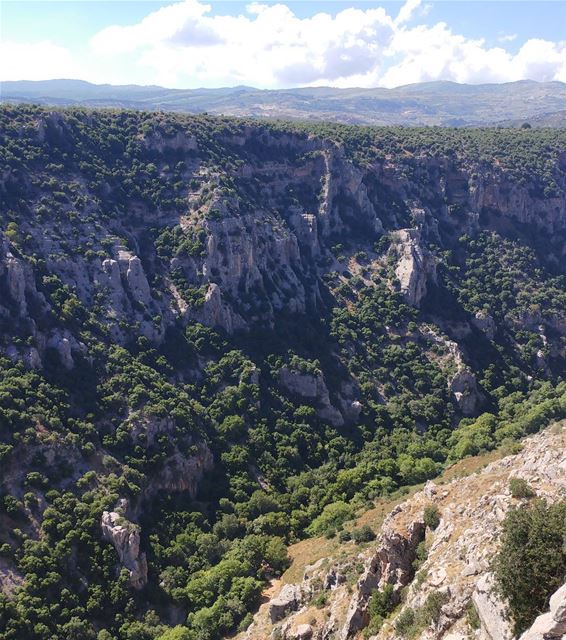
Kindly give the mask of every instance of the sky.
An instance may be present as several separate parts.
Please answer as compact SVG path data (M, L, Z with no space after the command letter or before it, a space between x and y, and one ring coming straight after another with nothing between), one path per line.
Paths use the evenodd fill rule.
M339 0L254 2L183 0L174 1L0 0L0 80L41 80L57 78L75 78L97 83L157 85L173 88L219 87L245 85L268 89L307 86L362 87L393 87L422 81L449 80L464 83L504 82L524 79L566 82L566 1L418 0L345 1Z

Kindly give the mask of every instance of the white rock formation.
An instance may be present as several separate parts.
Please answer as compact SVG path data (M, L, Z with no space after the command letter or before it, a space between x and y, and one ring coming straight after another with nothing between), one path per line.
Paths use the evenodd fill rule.
M147 562L145 554L140 551L140 541L139 526L132 523L115 511L110 512L104 511L102 515L101 523L102 535L105 540L112 543L117 552L121 565L129 571L131 585L136 589L141 589L147 582Z
M300 588L295 585L288 584L283 586L280 592L277 596L270 600L269 605L269 615L271 622L276 622L280 620L292 611L297 609L302 599L302 594Z
M513 640L514 636L511 625L506 616L507 604L498 596L494 579L492 574L487 573L480 578L476 584L476 589L471 597L481 622L482 630L488 640Z
M427 290L427 282L436 280L436 264L433 256L422 246L420 232L416 229L404 229L395 233L393 249L397 253L398 263L395 272L401 287L401 291L410 305L418 307Z
M150 303L151 299L151 294L149 285L140 258L137 256L125 251L119 251L119 263L125 273L125 277L131 294L135 300L140 302L146 305Z

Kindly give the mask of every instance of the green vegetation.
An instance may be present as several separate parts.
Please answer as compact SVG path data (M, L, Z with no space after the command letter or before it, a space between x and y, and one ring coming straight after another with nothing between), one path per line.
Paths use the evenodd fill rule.
M382 591L374 591L371 596L368 607L369 622L364 631L364 638L368 638L373 635L377 634L381 628L385 620L393 610L395 606L395 596L392 584L386 584Z
M431 591L428 595L423 605L416 610L409 608L405 608L396 619L395 624L395 628L402 637L409 640L416 637L427 627L436 623L440 617L442 606L449 600L449 595L440 591Z
M353 530L351 536L356 544L361 544L372 541L376 538L376 535L369 525L365 524L360 527Z
M440 513L438 509L435 505L427 505L424 510L423 519L425 526L433 530L437 528L440 522Z
M531 625L536 617L547 610L550 597L566 580L566 549L564 527L566 520L566 500L549 506L543 500L533 500L528 505L509 511L503 524L502 545L495 564L495 573L502 595L509 601L510 612L515 622L515 630L518 635Z
M509 487L512 497L516 499L530 498L535 497L535 493L528 483L524 479L516 478L512 478L509 483Z

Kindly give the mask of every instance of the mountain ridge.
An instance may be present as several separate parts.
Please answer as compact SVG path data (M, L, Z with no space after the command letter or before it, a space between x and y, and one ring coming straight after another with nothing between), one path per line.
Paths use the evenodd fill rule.
M45 81L7 81L0 83L0 98L6 102L37 102L42 104L123 107L150 110L158 109L194 113L206 112L223 115L335 121L354 124L397 125L483 126L488 125L513 125L514 121L526 122L561 111L566 100L566 84L555 81L544 83L527 80L498 84L461 84L449 81L438 81L406 85L394 88L355 88L307 87L273 90L242 86L221 88L169 89L152 85L97 85L83 81L62 79ZM557 120L546 118L555 127Z

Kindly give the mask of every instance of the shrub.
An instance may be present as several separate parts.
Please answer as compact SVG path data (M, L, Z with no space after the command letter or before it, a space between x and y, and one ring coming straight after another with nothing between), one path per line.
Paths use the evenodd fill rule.
M509 487L512 497L516 499L529 498L535 497L535 493L528 483L524 479L516 478L512 478L509 483Z
M418 545L415 552L415 558L412 564L415 571L419 569L426 560L428 556L428 552L425 541L421 541Z
M358 544L369 542L375 539L376 535L369 525L365 524L359 528L353 530L351 535L353 540Z
M411 608L405 608L399 615L396 620L395 624L395 628L402 636L406 636L413 631L416 620L415 611Z
M432 591L427 597L425 602L419 612L418 618L422 626L427 626L432 623L436 623L440 616L442 607L447 601L449 597L447 593L439 591Z
M481 626L481 621L478 613L471 599L466 610L466 617L469 627L473 630L478 630Z
M352 536L350 532L346 530L342 530L339 534L339 541L342 543L350 541L352 538Z
M313 599L312 603L315 607L320 609L324 607L326 605L327 601L327 594L324 592L322 592Z
M330 529L335 529L341 525L346 521L352 518L354 514L352 507L348 504L342 501L338 501L327 505L319 516L315 518L309 527L308 532L312 535L320 535L326 532Z
M435 530L438 526L440 522L440 514L438 508L434 505L427 505L424 510L423 520L426 527L430 528L431 530Z
M495 562L495 574L502 594L509 603L510 611L515 622L515 631L518 635L529 626L539 614L547 609L550 596L563 582L566 575L566 549L564 527L566 520L566 500L550 506L541 500L536 500L523 507L510 510L504 520L500 551Z
M395 596L392 584L386 584L382 591L373 591L368 607L369 623L364 633L364 637L368 637L377 634L381 628L385 619L393 611L395 604Z

